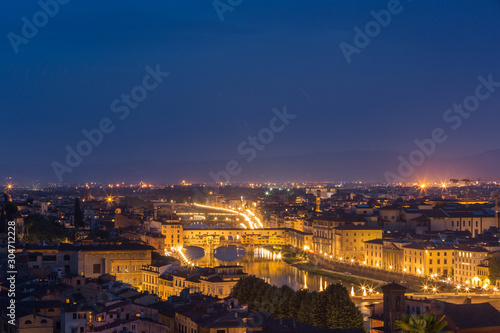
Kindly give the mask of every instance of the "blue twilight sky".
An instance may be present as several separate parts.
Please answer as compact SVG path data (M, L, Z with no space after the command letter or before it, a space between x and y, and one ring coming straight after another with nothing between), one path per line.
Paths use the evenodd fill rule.
M386 9L389 1L368 1L244 0L220 20L211 0L197 1L144 0L72 1L59 7L59 12L15 53L7 36L11 32L21 35L24 16L31 21L41 6L35 1L0 1L0 109L3 115L0 130L4 139L0 165L33 166L48 170L52 161L64 161L66 145L74 147L83 137L81 131L96 128L103 117L112 119L115 127L82 163L101 164L137 161L166 162L229 159L236 157L238 144L267 125L273 116L272 109L287 106L288 112L298 115L258 157L267 157L350 150L410 152L415 147L413 140L427 138L435 127L448 128L449 140L439 147L438 154L446 158L500 148L498 126L500 107L500 87L455 132L442 120L445 110L474 92L479 74L500 81L500 1L415 1L401 0L402 9L359 54L352 54L352 62L348 64L339 46L342 41L353 45L356 26L362 28L373 19L369 12ZM122 121L111 111L110 103L142 82L146 66L157 66L171 74Z

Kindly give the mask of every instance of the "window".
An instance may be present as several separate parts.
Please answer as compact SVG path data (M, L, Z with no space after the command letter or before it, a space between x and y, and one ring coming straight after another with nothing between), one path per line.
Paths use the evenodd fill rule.
M63 260L67 261L70 260L70 255L64 255Z
M30 325L33 323L29 320L26 320L24 324L26 325Z
M43 319L39 322L42 324L46 324L47 322L47 320Z
M93 272L94 274L98 274L101 273L101 265L99 264L93 264Z

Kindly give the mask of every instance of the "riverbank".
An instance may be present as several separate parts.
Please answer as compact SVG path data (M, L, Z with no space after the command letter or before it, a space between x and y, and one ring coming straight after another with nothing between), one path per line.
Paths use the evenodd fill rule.
M310 274L327 277L337 280L343 283L348 283L354 285L359 285L370 286L374 288L383 283L383 281L378 281L355 276L346 275L339 273L323 269L321 267L308 262L300 262L292 264L292 265L300 270L308 272Z
M282 257L282 261L289 265L290 265L308 273L314 275L332 278L333 279L338 280L338 282L347 283L354 285L360 285L369 286L375 289L378 285L386 283L384 281L373 279L366 278L361 276L354 276L350 273L349 275L338 272L324 268L309 261L306 256L300 254L302 253L287 252L283 252Z

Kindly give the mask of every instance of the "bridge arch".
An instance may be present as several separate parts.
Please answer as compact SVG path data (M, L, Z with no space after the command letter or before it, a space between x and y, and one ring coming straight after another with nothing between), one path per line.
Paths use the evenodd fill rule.
M223 246L217 247L214 251L214 257L221 260L234 261L235 261L244 257L245 253L245 249L243 247L235 245L226 245L228 246Z
M232 227L232 225L228 222L223 221L219 221L215 223L214 222L211 226L211 229L231 229Z
M194 260L199 259L205 256L205 249L201 247L195 246L187 246L185 247L186 251L187 252L185 252L188 257Z
M186 229L210 229L209 225L208 225L204 222L199 221L195 221L190 223L185 226Z

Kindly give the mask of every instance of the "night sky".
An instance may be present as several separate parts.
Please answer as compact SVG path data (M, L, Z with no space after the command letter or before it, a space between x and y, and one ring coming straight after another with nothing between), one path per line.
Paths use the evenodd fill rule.
M445 128L450 138L437 148L436 154L443 157L462 156L500 148L498 125L500 106L500 88L481 104L478 109L456 131L443 121L444 111L474 92L480 75L500 82L500 1L400 1L400 13L392 15L390 23L347 63L339 45L342 41L354 45L355 27L361 28L374 19L369 12L387 9L388 1L316 1L294 0L279 1L245 0L224 14L222 22L211 1L128 1L68 1L26 44L19 44L17 54L7 36L11 32L21 36L24 16L30 20L41 9L37 1L1 1L0 83L1 133L4 141L1 146L0 175L8 176L13 167L40 170L40 180L58 181L51 170L52 161L64 162L67 146L75 147L84 137L81 131L97 128L102 119L109 118L115 127L80 165L97 165L143 161L163 163L187 161L225 160L240 158L236 146L269 125L273 108L282 109L285 105L289 113L297 115L259 154L259 158L354 150L408 152L415 148L414 140L428 137L435 127ZM111 103L142 83L148 67L169 73L124 120L111 110ZM76 167L72 176L85 182L87 176Z

